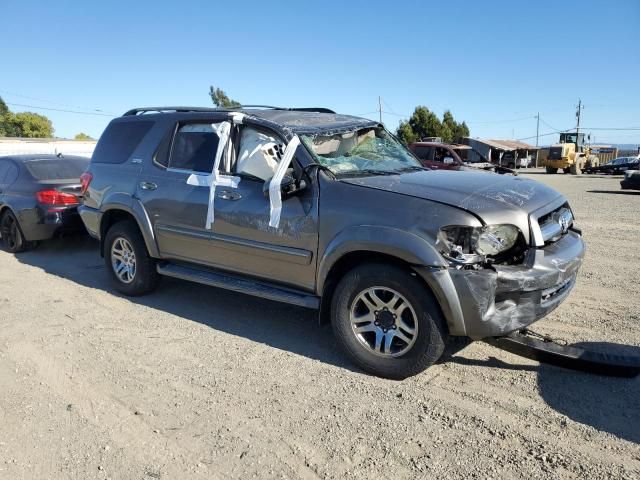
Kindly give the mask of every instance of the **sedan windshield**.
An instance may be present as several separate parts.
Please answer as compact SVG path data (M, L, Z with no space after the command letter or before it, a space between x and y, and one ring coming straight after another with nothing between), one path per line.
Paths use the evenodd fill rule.
M302 140L320 164L326 167L337 175L364 175L389 174L414 169L422 169L418 160L396 139L381 127L363 129L346 133L330 135L302 136Z

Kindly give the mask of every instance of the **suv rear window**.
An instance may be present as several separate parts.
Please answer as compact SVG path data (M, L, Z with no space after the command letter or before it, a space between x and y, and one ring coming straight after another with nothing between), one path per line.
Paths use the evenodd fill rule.
M66 158L63 157L54 159L36 159L23 162L26 168L33 178L37 181L72 179L79 179L81 174L85 171L89 163L89 159L71 158Z
M100 138L92 157L92 163L109 163L113 164L126 162L130 157L143 138L153 126L154 122L148 121L129 121L125 122L119 122L110 124Z
M201 172L207 172L211 174L219 141L219 136L215 133L211 124L186 124L180 126L174 138L169 164L169 168Z

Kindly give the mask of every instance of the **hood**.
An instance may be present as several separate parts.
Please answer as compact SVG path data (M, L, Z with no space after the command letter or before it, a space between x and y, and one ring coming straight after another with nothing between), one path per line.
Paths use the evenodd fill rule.
M520 227L524 232L528 231L528 214L552 202L562 195L558 191L536 181L519 176L503 175L481 171L433 171L411 172L390 176L372 176L341 179L341 181L353 184L426 199L460 208L475 214L487 224L504 223L511 223Z

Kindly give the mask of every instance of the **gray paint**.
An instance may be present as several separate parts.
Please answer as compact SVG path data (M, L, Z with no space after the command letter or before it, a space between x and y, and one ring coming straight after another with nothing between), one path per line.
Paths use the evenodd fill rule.
M435 294L451 334L478 338L506 333L530 324L553 309L569 294L585 248L578 233L572 231L553 245L540 245L537 218L567 201L558 192L532 180L483 172L420 171L395 175L337 179L319 168L308 169L307 188L284 200L280 225L277 229L269 227L269 199L263 195L263 183L243 177L237 189L228 189L234 195L223 195L226 187L217 187L213 230L204 229L209 189L185 184L189 172L170 171L151 161L160 139L180 121L218 122L228 118L228 111L144 115L157 122L131 157L142 160L142 164L90 165L94 178L81 214L95 236L102 212L119 207L132 215L138 222L152 257L196 266L192 280L221 285L220 272L229 272L249 282L256 278L273 290L270 297L285 301L291 296L278 294L278 288L310 299L321 297L333 267L347 254L361 252L391 256L411 267ZM434 247L439 228L449 224L481 228L482 224L509 223L519 228L530 245L523 265L498 265L472 270L454 269ZM368 120L334 114L272 111L246 111L243 123L263 126L286 140L296 133L328 133L376 125ZM301 145L294 161L302 168L315 164L312 155ZM550 301L542 301L543 294L569 278L570 282ZM257 294L264 290L233 282L228 286ZM140 189L142 181L157 184L156 190ZM137 117L124 117L113 122L128 121ZM182 270L174 275L189 278Z

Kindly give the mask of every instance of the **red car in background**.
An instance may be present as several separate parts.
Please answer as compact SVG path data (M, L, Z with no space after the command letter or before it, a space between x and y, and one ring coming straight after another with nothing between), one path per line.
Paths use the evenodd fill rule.
M473 151L471 147L464 145L448 144L436 142L415 142L408 145L408 147L415 156L419 159L423 166L431 169L440 170L476 170L478 169L490 171L500 174L508 174L517 175L514 170L487 162L487 161L478 154L474 158L480 159L480 162L464 161L456 151L461 151L467 157L467 151Z
M409 148L412 152L421 162L423 166L434 169L451 170L459 170L465 165L459 156L449 145L433 142L416 142L409 145Z

